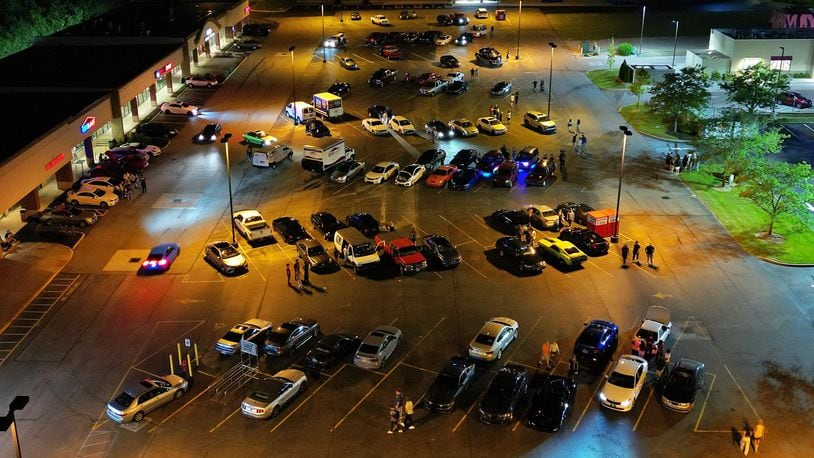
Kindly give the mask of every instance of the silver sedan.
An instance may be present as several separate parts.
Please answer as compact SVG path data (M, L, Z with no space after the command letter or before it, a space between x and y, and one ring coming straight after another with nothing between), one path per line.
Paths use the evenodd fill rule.
M365 338L359 347L354 358L354 364L358 367L370 369L377 369L382 367L395 350L402 337L402 332L397 328L390 326L379 326L370 332Z

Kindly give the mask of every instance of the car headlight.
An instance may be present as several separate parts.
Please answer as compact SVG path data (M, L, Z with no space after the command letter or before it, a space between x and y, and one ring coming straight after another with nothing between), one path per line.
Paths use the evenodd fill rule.
M210 136L210 141L215 141L216 139L216 135L214 134Z
M630 405L631 401L629 400L625 400L619 403L621 407L626 407Z
M599 395L600 400L604 402L605 401L607 401L607 399L604 393L600 392Z
M199 134L198 136L198 140L203 140L204 138L203 134Z

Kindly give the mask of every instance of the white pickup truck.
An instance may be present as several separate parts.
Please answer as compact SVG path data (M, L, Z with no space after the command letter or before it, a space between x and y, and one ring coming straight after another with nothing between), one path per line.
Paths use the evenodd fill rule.
M241 210L233 213L233 221L239 233L251 243L267 239L271 239L273 236L271 227L266 222L261 214L256 210Z

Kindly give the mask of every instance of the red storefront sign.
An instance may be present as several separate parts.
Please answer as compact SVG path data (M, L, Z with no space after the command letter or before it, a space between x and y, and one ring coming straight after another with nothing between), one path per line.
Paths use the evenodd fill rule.
M61 162L65 159L65 155L64 153L60 153L52 159L47 163L44 165L45 170L49 170Z
M156 79L160 78L165 74L172 71L174 65L170 62L165 65L161 68L155 71L154 74Z

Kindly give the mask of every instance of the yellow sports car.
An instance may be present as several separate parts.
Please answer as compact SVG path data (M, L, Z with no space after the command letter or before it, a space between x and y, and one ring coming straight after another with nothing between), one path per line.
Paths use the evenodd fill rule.
M544 237L538 240L538 245L542 251L554 257L560 264L573 267L578 267L589 258L571 242L564 241L557 238Z

